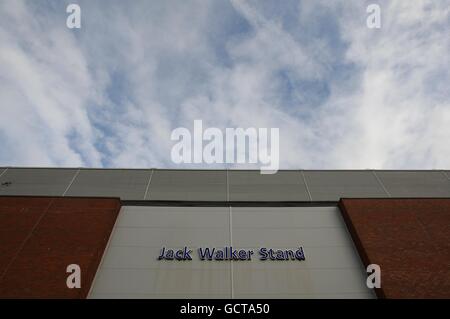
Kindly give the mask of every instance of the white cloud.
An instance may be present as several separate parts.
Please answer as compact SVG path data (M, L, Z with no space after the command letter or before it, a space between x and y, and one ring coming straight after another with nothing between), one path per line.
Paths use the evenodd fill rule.
M1 83L0 87L1 105L0 129L3 141L8 147L2 151L1 159L8 164L19 165L81 165L84 160L91 165L99 165L99 155L93 146L93 132L87 117L87 103L94 95L91 82L84 58L77 47L71 34L54 30L47 31L42 23L20 2L2 2L0 5L2 14L0 34L0 55ZM77 148L83 155L69 146L69 136L73 131L77 134Z
M342 16L340 24L345 38L350 44L346 59L358 64L361 69L361 81L358 91L349 96L345 93L344 98L350 100L339 120L354 128L341 138L341 142L336 144L334 152L339 162L347 161L348 167L371 168L444 168L449 166L450 147L447 142L450 138L450 89L444 87L450 80L450 61L449 57L450 39L448 35L449 25L449 8L444 1L387 1L381 3L382 13L382 29L374 30L357 28L355 21L346 15ZM342 98L338 89L336 99Z
M218 2L190 1L137 1L126 5L121 2L81 1L82 29L74 31L65 27L65 4L54 1L44 10L38 2L4 1L0 3L0 98L1 102L0 133L0 165L150 167L178 167L170 161L171 131L179 126L192 127L194 119L202 119L205 126L220 127L280 127L281 168L448 168L450 164L450 135L449 48L449 9L445 1L405 1L379 1L382 12L382 29L366 29L365 3L317 1L294 2L298 12L284 11L272 12L267 3L247 1Z

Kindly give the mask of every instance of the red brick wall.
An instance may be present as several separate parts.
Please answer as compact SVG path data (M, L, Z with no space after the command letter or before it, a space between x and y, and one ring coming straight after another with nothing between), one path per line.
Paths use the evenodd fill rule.
M0 298L86 298L99 263L120 209L120 199L90 198L15 197L0 197ZM66 284L67 275L66 268L69 264L78 264L81 269L81 289L69 289Z
M88 293L120 208L120 201L116 199L92 198L11 197L0 197L0 298L85 298ZM376 292L379 297L396 298L450 298L450 199L344 199L339 203L342 213L361 256L366 265L373 263L380 264L382 272L382 288ZM73 263L81 266L81 289L69 289L66 285L66 266Z
M372 264L379 264L381 268L381 289L376 289L378 297L393 298L450 298L450 199L342 199L339 204L345 220L365 265Z

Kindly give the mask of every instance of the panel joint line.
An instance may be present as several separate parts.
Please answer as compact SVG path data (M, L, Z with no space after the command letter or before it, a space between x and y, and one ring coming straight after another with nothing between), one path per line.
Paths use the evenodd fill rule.
M149 179L148 183L147 184L146 189L145 191L143 200L146 200L146 196L147 197L150 185L154 171L154 169L152 169Z
M230 199L229 196L229 171L230 170L226 169L226 200L228 203Z
M6 168L1 174L0 172L0 177L4 175L7 171L9 168Z
M234 299L234 273L233 260L232 258L230 262L230 266L231 292L231 299ZM230 246L233 247L233 241L232 222L232 208L233 207L229 206L229 217L230 225L229 223L230 241Z
M79 170L77 170L69 184L62 195L62 197L65 197L68 191L74 182L80 172L80 168L77 169Z
M310 201L312 202L312 197L307 183L305 175L304 176L304 172L305 171L301 170L299 171L302 177L302 179L305 185L305 187L307 191Z
M384 185L381 180L378 176L374 170L372 170L372 172L374 176L377 180L380 185L389 198L391 198L392 197L388 190L387 189Z

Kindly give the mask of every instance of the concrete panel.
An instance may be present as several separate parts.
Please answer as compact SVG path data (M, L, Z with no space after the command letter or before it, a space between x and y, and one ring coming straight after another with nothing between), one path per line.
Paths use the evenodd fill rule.
M293 298L340 298L348 295L359 298L373 298L374 294L365 286L365 275L361 260L358 255L343 220L337 207L244 208L238 207L232 207L233 245L245 248L253 248L257 254L259 247L278 249L294 249L302 245L305 256L305 261L261 261L256 255L254 261L249 263L233 262L234 286L234 294L236 298L244 298L252 296L256 298L280 298L281 296Z
M241 265L237 268L259 270L276 269L294 272L298 270L317 269L355 269L355 271L360 271L362 267L360 258L353 246L318 246L320 245L313 246L303 245L299 242L290 245L280 246L279 247L269 246L270 244L264 245L276 249L284 249L288 248L295 249L295 244L302 246L305 254L305 260L300 262L295 261L277 262L262 262L258 261L259 258L258 251L261 246L249 247L239 245L239 248L246 249L254 249L254 261L250 263L242 263L236 262L232 265Z
M124 200L143 200L144 196L151 174L151 170L146 170L96 169L86 169L80 171L67 193L66 196L78 196L101 197L118 197Z
M204 207L200 211L198 207L174 207L156 206L151 208L151 216L149 216L149 207L143 206L128 206L119 216L116 227L138 227L161 228L179 228L181 224L183 228L207 228L211 227L216 228L228 227L229 223L229 215L228 208L218 207Z
M376 175L377 175L392 197L450 197L450 180L440 171L376 171Z
M274 174L261 174L260 171L236 170L234 171L229 171L229 195L231 201L309 201L309 196L300 171L279 171Z
M444 173L449 180L450 178L450 171L444 171Z
M263 229L265 230L250 228L237 228L233 229L233 242L243 247L264 247L270 245L273 247L292 247L297 247L299 244L307 246L321 245L330 246L339 246L344 244L348 244L349 240L344 228L333 228L329 227L323 228L289 228L285 227L279 228L270 228L268 227ZM295 238L295 242L293 242L292 238Z
M199 170L181 171L173 170L155 170L151 182L148 194L146 199L157 200L208 201L226 201L226 171L206 170Z
M361 268L359 270L351 269L298 269L294 271L287 271L283 269L278 269L270 268L263 270L246 269L245 264L239 263L234 263L234 274L235 294L236 298L240 298L240 294L248 295L253 294L255 299L264 294L268 297L277 298L279 294L296 295L299 299L303 295L351 293L356 294L360 293L365 295L371 291L365 285L366 279Z
M202 208L186 207L125 207L119 215L111 245L116 246L134 246L157 247L170 246L175 247L187 245L192 247L196 247L204 245L225 245L229 243L229 209L224 207L206 207Z
M284 207L280 209L263 207L232 207L233 217L233 228L268 228L306 228L329 227L345 227L345 226L339 213L331 207ZM279 218L281 214L283 218Z
M150 271L143 269L111 269L103 268L95 279L95 284L91 292L91 296L95 298L95 295L104 293L115 294L119 294L125 296L132 294L151 294L156 297L163 298L176 298L182 296L185 298L194 298L197 294L208 295L212 298L218 295L228 295L230 298L231 285L230 270L204 269L168 269L164 267Z
M142 227L138 228L132 227L117 227L111 242L112 245L143 246L150 247L159 247L166 246L177 247L184 244L192 247L196 247L206 245L217 245L222 246L229 242L229 231L228 227L192 228L186 228L179 226L178 227L168 228L148 228Z
M229 262L202 262L198 259L196 249L200 247L229 245L230 241L229 228L229 209L221 207L205 207L201 208L187 207L124 207L121 212L107 250L104 256L89 298L116 297L131 298L135 297L144 298L229 298L231 294L231 275ZM162 247L174 249L182 248L187 245L193 252L193 261L161 261L157 260Z
M175 269L196 270L201 269L206 270L210 269L225 270L229 271L230 267L229 262L206 262L202 261L197 258L197 252L193 250L193 260L188 262L179 261L181 262L162 261L156 260L160 253L161 247L122 246L110 246L108 252L103 261L103 268L148 269L150 271L163 267L168 270ZM185 246L171 246L172 249L181 249ZM194 249L191 246L190 249Z
M61 196L69 185L77 170L75 169L65 169L23 168L9 168L0 178L0 195L23 195L46 196Z
M302 298L367 298L375 296L365 287L364 270L337 207L253 208L235 207L231 210L232 227L230 227L230 209L221 207L124 207L119 216L90 294L90 298L133 298L227 298L231 297L276 298L280 296ZM230 245L237 248L252 248L255 252L251 261L200 261L196 251L198 247L223 247ZM260 261L258 253L259 247L294 249L300 246L304 247L306 261ZM177 249L188 246L193 252L191 261L165 261L156 260L162 247Z
M387 195L378 181L371 171L304 171L305 178L313 201L336 201L344 197L382 197L380 198L387 197Z

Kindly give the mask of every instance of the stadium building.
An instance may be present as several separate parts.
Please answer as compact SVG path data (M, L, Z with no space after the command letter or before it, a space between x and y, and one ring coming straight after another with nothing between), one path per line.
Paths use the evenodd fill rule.
M272 175L261 175L259 171L237 170L197 170L24 168L0 167L0 298L450 298L450 171L439 170L417 171L367 170L284 170ZM367 284L371 272L367 272L368 265L378 265L380 269L380 288L369 288Z

